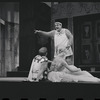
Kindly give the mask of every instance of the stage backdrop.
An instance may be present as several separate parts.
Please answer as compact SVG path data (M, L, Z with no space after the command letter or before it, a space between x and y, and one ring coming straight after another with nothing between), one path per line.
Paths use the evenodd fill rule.
M47 47L48 49L48 56L49 60L51 57L51 51L50 53L51 47L50 38L44 37L46 36L38 35L34 34L34 30L37 29L39 30L50 31L51 11L50 7L44 3L40 3L28 2L20 2L20 33L19 37L20 37L19 57L19 71L28 71L30 68L33 57L38 54L38 50L43 46Z

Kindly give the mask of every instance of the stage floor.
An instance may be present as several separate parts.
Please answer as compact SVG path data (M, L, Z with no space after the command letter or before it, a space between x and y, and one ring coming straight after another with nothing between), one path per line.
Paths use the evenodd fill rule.
M46 81L41 82L30 82L24 81L26 77L7 77L3 78L0 78L0 100L2 100L2 98L13 98L9 100L21 100L21 98L27 98L24 100L39 100L39 98L46 98L46 100L58 100L58 98L65 98L65 100L76 100L78 98L82 98L82 100L95 100L97 98L99 100L100 100L100 83L83 82L55 82L57 83L51 82L47 82L49 81L45 82ZM17 99L14 98L19 98Z
M1 77L0 80L0 82L11 82L9 81L14 82L20 82L24 81L27 77Z
M27 77L0 77L0 82L28 82L30 81L25 81ZM39 82L44 82L57 83L75 83L78 84L76 83L85 84L100 84L100 83L92 82L55 82L45 81L41 81ZM29 82L32 83L39 83L37 82Z

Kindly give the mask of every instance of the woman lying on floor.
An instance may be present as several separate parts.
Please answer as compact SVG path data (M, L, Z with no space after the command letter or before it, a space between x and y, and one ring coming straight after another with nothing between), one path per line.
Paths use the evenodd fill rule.
M68 60L66 61L64 60L62 55L61 55L57 57L56 57L51 64L50 71L48 74L48 80L52 81L53 82L100 82L100 79L96 77L95 77L88 72L87 71L83 71L79 68L77 68L77 67L73 65L69 65L68 63L69 61Z

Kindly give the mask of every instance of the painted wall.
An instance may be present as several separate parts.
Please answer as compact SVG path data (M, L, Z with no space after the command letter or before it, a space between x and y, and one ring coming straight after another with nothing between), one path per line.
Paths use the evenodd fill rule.
M89 15L92 14L96 14L100 13L100 2L62 2L64 3L54 4L52 2L52 8L51 23L53 29L55 27L53 26L55 21L55 19L59 19L68 18L68 28L74 36L73 23L73 18L79 16ZM74 50L74 44L73 46L73 52ZM74 62L74 56L73 58L73 64ZM52 50L53 52L53 49Z
M65 18L69 18L77 16L81 16L85 15L92 14L100 13L100 2L66 2L58 4L57 4L53 6L53 10L52 17L54 19Z
M54 23L54 20L57 19L68 18L68 23L69 21L68 28L73 34L73 26L70 25L73 25L73 17L82 16L91 14L95 14L100 13L100 2L65 2L63 3L57 4L53 4L52 7L52 21L50 22Z
M19 24L19 3L17 2L0 2L0 18L4 20L5 21L11 22Z
M0 2L0 20L1 18L0 25L0 76L6 76L6 72L8 71L12 71L15 70L16 67L19 66L19 5L18 3L8 2Z

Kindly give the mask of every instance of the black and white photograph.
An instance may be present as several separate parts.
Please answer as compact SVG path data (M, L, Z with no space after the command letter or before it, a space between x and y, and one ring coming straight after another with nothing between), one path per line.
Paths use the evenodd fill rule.
M46 2L20 1L15 2L0 2L0 100L95 100L100 99L100 40L100 2L58 2Z

